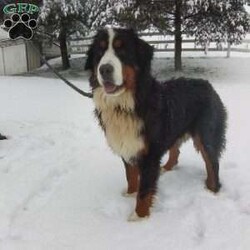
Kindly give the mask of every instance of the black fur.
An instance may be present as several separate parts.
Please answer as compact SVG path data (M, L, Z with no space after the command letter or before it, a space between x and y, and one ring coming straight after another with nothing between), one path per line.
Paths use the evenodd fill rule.
M160 161L165 152L179 139L187 133L194 137L198 135L212 165L216 180L216 186L213 191L218 191L220 187L218 172L219 172L219 159L225 146L226 112L224 107L218 95L209 82L201 79L188 79L184 78L174 79L161 83L154 79L151 75L151 62L153 55L153 48L145 42L137 37L131 30L116 30L117 35L125 41L124 51L117 52L117 55L123 63L132 66L136 69L136 80L135 101L136 105L134 113L144 122L144 128L141 134L145 139L147 146L147 153L137 158L137 164L140 169L140 177L139 197L144 198L148 193L156 191L157 181L159 175ZM92 70L91 83L93 89L99 85L95 77L94 67L99 61L104 52L97 46L98 40L103 39L107 36L107 32L101 30L97 35L92 45L89 50L86 65L86 69Z
M0 133L0 140L4 140L8 138Z
M144 99L140 100L137 110L140 110L140 115L145 122L145 133L149 147L149 153L140 165L143 167L142 172L146 171L146 176L149 176L149 169L145 170L143 166L148 165L152 165L151 175L153 176L152 179L151 188L155 189L155 173L159 167L159 163L162 156L177 140L187 133L194 137L198 135L212 163L216 173L217 183L216 192L220 187L218 174L219 166L219 158L225 146L225 126L226 114L225 109L219 97L212 87L208 82L201 79L190 79L180 78L175 80L171 80L160 84L151 78L151 85L148 92ZM148 192L148 188L142 184L141 189L141 193Z

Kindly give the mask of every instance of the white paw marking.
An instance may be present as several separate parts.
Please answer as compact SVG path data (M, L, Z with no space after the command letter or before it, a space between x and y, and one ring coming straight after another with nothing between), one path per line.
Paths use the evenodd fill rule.
M139 217L135 211L129 216L128 221L130 222L134 222L147 220L149 217L150 216L140 217Z
M162 175L166 172L168 171L163 167L160 167L160 175Z
M136 198L137 194L137 192L129 193L128 194L126 190L122 192L122 196L127 197Z

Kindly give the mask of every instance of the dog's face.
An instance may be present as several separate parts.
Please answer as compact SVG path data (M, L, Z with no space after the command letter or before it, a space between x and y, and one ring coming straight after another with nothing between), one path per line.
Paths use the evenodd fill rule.
M94 83L93 86L101 86L104 88L106 95L119 95L127 89L131 89L135 88L138 72L142 72L146 70L150 71L150 64L153 54L153 48L145 42L137 37L137 36L132 30L124 29L114 29L111 28L100 30L95 37L93 43L90 48L87 55L87 59L85 67L86 70L91 70Z

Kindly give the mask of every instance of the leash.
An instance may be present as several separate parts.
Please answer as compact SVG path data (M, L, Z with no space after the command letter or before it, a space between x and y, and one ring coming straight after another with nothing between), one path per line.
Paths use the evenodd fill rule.
M45 57L40 52L40 51L33 42L32 40L31 42L30 42L35 50L38 54L41 59L41 60L51 71L67 85L84 97L93 98L93 94L91 93L86 92L80 89L73 84L64 77L55 69L49 64Z

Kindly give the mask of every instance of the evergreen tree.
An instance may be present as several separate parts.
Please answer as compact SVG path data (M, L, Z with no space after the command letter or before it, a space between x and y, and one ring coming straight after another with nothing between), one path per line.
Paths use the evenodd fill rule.
M244 1L236 0L232 1L221 1L220 4L216 4L204 6L200 5L197 13L201 12L203 15L196 15L191 18L186 20L184 24L184 32L188 34L196 37L197 42L202 43L208 43L212 41L224 42L228 42L230 44L239 44L242 40L250 27L250 21L249 16L246 12L244 6Z
M118 21L127 23L128 26L135 27L140 30L153 26L165 33L174 35L175 39L175 70L181 70L182 66L181 56L182 52L182 40L183 34L195 36L196 40L201 43L215 41L213 40L228 41L231 43L239 43L243 38L245 34L249 29L249 17L244 8L245 0L129 0L131 1L123 0L122 8L117 11ZM121 1L117 1L117 5L119 5Z
M78 0L44 0L44 4L41 10L40 19L40 25L44 26L47 32L54 35L59 40L62 60L63 69L69 68L70 66L68 55L67 42L67 37L73 33L80 30L81 32L85 28L82 24L81 20L83 13L84 9L82 3Z
M82 36L88 34L92 30L97 29L99 26L104 25L111 20L110 15L111 5L110 1L106 0L44 0L44 4L41 10L40 19L40 25L44 26L47 32L54 35L59 40L61 52L62 59L63 69L66 69L70 67L68 56L67 43L67 38L74 33Z
M113 21L112 12L113 3L109 0L80 0L82 4L83 7L84 5L84 11L85 15L84 20L82 20L90 30L95 30L99 28L101 26L103 26L109 23L110 25Z

